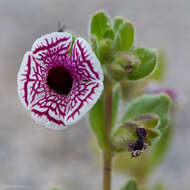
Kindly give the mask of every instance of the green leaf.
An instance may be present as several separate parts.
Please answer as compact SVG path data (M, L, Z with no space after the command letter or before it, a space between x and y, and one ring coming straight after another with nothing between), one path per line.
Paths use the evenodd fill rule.
M102 147L103 149L104 145L104 96L102 95L99 99L95 105L91 110L89 113L89 117L90 125L92 129L92 130L94 133L101 148Z
M132 24L130 22L127 21L120 27L119 31L118 31L121 37L121 47L119 51L126 51L130 49L130 47L132 47L134 40L134 28Z
M90 31L91 35L97 36L96 37L98 41L99 42L103 37L103 35L106 29L111 27L111 23L108 17L104 12L101 11L96 13L92 16L90 27Z
M121 39L121 35L117 33L115 36L113 43L113 47L115 51L119 51L121 49L122 43Z
M104 31L103 38L105 39L109 39L113 40L114 38L114 33L113 29L109 28L108 28Z
M157 67L155 71L152 75L151 78L152 78L158 81L162 81L164 78L166 71L167 62L165 52L163 50L159 50L158 53L158 60Z
M145 115L141 115L134 118L134 122L135 121L144 126L144 128L155 128L157 125L159 121L159 117L157 115L153 114L143 114Z
M164 132L158 142L153 145L155 146L153 146L151 151L150 152L149 159L148 164L149 162L149 169L151 169L155 167L157 165L162 161L164 157L167 152L168 148L170 144L170 140L172 136L172 126L170 125Z
M128 80L137 80L145 77L149 75L153 72L156 67L157 63L157 59L156 55L155 50L148 48L138 48L134 50L134 53L139 59L140 64L138 65L137 66L135 71L128 75Z
M161 134L158 130L154 129L149 129L151 128L147 129L146 130L147 134L146 138L149 145L152 145L152 142L155 142L157 140L159 139L157 138L161 136Z
M160 120L160 121L157 128L160 132L163 132L166 128L168 125L169 119L169 112L171 104L170 98L165 94L159 94L157 95L144 95L136 99L132 102L129 105L124 115L122 120L125 121L132 119L140 115L147 114L155 114L159 116Z
M120 89L119 85L116 85L113 91L112 100L112 104L113 102L112 107L112 127L116 126L115 125L115 124L117 117L118 110L120 97Z
M129 180L127 184L123 186L120 190L138 190L138 188L137 184L135 180L131 179L132 180Z
M124 22L125 21L124 18L120 17L116 17L114 20L113 28L116 33L120 28Z
M103 39L105 40L101 40L99 44L99 59L102 65L103 64L110 62L111 58L112 60L113 53L112 44L112 40L110 39Z
M121 126L117 127L118 128L114 130L112 137L112 142L114 146L115 151L117 152L126 151L127 149L126 144L127 146L128 142L132 142L136 140L137 139L136 130L139 127L137 123L133 122L124 122Z

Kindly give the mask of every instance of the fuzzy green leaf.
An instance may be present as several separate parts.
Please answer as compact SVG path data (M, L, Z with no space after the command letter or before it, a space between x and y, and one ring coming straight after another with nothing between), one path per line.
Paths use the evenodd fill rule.
M114 33L113 29L109 28L105 29L103 36L104 39L109 39L113 40L114 38Z
M103 95L99 98L98 102L95 105L91 110L89 113L89 117L90 125L92 129L92 130L94 133L101 148L102 147L103 149L104 143L104 97Z
M136 130L139 127L137 123L133 122L126 122L121 125L122 126L116 127L118 128L114 130L112 137L112 142L114 146L115 151L118 152L125 151L127 150L126 145L129 142L135 141L137 139Z
M156 67L157 63L157 59L155 50L147 48L138 48L134 50L134 54L138 57L140 63L136 67L135 71L128 75L128 80L137 80L145 77L149 75L153 72Z
M121 36L118 32L115 36L114 40L113 41L113 47L116 52L120 50L122 45Z
M120 17L116 17L114 20L113 28L116 33L120 28L124 22L125 21L124 18Z
M151 169L155 167L157 165L162 161L164 157L167 152L170 142L170 141L172 134L172 126L170 125L164 132L158 142L155 144L150 152L149 159L148 164L149 162L149 169Z
M124 115L122 120L125 121L129 121L127 120L132 119L140 115L147 114L155 114L159 116L160 120L159 125L158 123L157 129L161 132L162 132L167 128L169 120L169 112L171 104L170 98L167 95L163 94L159 94L157 95L145 95L140 97L136 99L130 104L129 105Z
M102 40L103 36L104 33L107 28L110 28L111 24L111 23L108 17L104 12L101 11L96 13L92 16L90 27L90 31L91 35L97 36L96 37L99 43L100 40Z
M134 40L134 28L132 24L130 22L126 21L119 29L119 31L118 31L121 37L121 47L119 51L126 51L130 49L130 47L132 47Z
M138 190L138 188L137 184L135 180L131 179L132 180L129 180L127 184L123 186L120 190Z
M112 46L112 40L110 39L103 39L105 40L101 40L99 44L99 59L102 65L103 64L110 62L110 59L111 61L113 54L112 56L113 51Z
M153 114L143 114L145 115L141 115L134 118L134 122L135 121L144 126L144 128L155 128L157 125L159 121L159 117L157 115Z
M152 78L158 81L162 81L164 78L166 72L167 62L165 52L163 50L159 50L158 53L158 60L157 67L154 73L152 74L151 78Z

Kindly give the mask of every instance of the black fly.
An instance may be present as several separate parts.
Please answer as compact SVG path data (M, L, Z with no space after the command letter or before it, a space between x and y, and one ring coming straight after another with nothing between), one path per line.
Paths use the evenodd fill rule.
M149 145L145 144L145 141L147 133L145 128L137 128L136 131L137 136L138 136L137 140L133 143L129 143L128 145L128 149L131 153L131 156L134 157L138 157L142 151L143 152L146 148L147 150L147 146Z
M58 25L58 32L64 32L66 27L64 26L66 25L62 24L59 20Z

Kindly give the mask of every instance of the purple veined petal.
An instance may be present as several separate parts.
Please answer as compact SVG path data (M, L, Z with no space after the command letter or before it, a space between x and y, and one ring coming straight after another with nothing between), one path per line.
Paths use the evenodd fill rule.
M34 120L39 124L44 126L49 129L60 130L62 130L68 128L68 126L73 124L80 120L93 106L96 102L101 94L103 89L103 82L92 81L92 82L84 82L75 81L72 89L68 96L61 96L54 93L47 94L39 99L39 100L32 105L31 111L31 115Z
M37 97L42 95L44 92L44 79L43 75L44 71L44 67L42 65L38 64L36 64L32 55L31 52L26 52L22 61L22 63L19 71L18 74L17 82L18 86L18 94L22 103L23 104L25 108L29 109L30 106Z
M76 39L73 46L71 57L71 62L68 66L68 70L69 70L73 73L73 77L77 79L78 80L87 80L85 81L98 80L103 81L103 74L101 66L99 61L89 45L85 40L79 37L79 38Z
M51 91L50 92L45 94L44 96L39 99L32 105L31 112L31 117L40 125L44 126L49 129L58 130L62 130L67 128L65 120L67 109L67 105L66 96L57 95L57 94Z
M52 65L59 64L60 62L64 62L64 60L68 57L68 53L72 43L72 35L68 33L64 32L55 32L43 36L36 40L33 45L32 48L31 52L38 62L40 62L45 65L48 66L54 64Z
M68 108L66 117L65 122L68 125L74 124L75 123L83 117L94 105L96 103L102 92L104 87L103 85L103 81L87 81L89 82L83 81L76 81L74 83L72 91L67 98L67 100Z

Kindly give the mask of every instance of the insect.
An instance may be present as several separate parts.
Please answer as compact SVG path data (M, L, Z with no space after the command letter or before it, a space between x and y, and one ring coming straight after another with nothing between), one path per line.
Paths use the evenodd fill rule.
M133 143L129 143L128 145L128 149L130 153L131 151L131 156L134 157L138 157L141 153L142 152L147 149L148 145L144 143L146 142L145 141L147 133L145 128L137 128L136 131L137 136L138 136L137 140Z
M58 32L64 32L66 27L65 26L64 24L59 21L58 24Z

